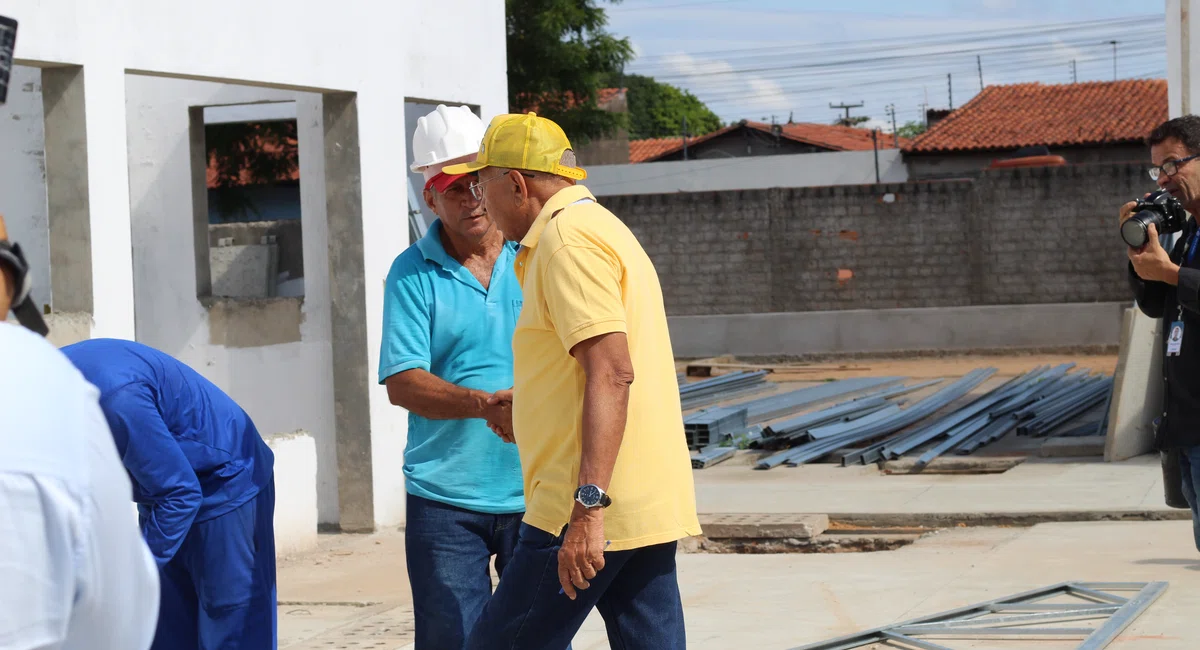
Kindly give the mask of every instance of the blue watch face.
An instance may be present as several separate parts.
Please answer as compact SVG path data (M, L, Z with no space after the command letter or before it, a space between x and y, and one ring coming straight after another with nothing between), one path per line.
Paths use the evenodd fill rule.
M585 485L580 488L578 498L581 503L586 506L590 506L599 505L601 498L601 493L598 487L591 485Z

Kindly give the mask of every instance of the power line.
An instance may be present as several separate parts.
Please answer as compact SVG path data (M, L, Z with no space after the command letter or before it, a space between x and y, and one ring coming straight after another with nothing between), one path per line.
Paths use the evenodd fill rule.
M888 62L911 62L916 60L967 54L1024 52L1029 53L1050 49L1057 49L1069 44L1060 42L1032 43L980 48L976 47L962 49L908 54L900 54L808 63L776 65L748 68L732 68L725 70L714 70L707 73L708 76L725 76L745 74L758 74L774 72L787 73L794 73L799 70L818 70L833 67L856 65L868 66ZM693 76L687 73L676 73L654 75L657 80L669 83L672 79ZM1094 40L1081 43L1073 40L1070 44L1083 44ZM780 77L785 77L789 74L781 74Z
M720 56L727 59L730 55L750 52L773 53L777 56L780 52L789 50L799 53L814 51L825 53L857 49L875 51L880 50L882 45L892 43L910 46L919 39L925 39L931 46L943 41L952 44L977 43L983 40L1060 33L1077 33L1082 29L1105 28L1123 28L1137 25L1146 26L1162 26L1165 21L1163 15L1143 15L1141 16L1036 25L1026 25L1008 28L979 30L938 34L932 33L873 39L864 39L852 41L829 41L806 44L794 44L693 52L690 56ZM677 54L655 54L638 57L637 62L649 62L670 57Z
M788 93L815 92L865 86L876 86L885 82L891 84L937 78L946 73L937 71L936 67L956 69L965 73L966 65L939 66L931 62L929 72L918 75L900 78L894 77L880 78L879 72L886 70L839 71L835 74L828 72L813 76L813 81L801 79L794 83L777 83L778 89ZM763 94L762 92L747 92L745 80L737 79L713 83L707 76L697 75L696 81L702 82L700 88L693 88L691 92L707 102L714 101L724 98L741 98ZM1061 60L1039 58L1035 60L1023 59L1000 63L991 67L994 77L998 73L1031 71L1049 68L1056 68L1062 64ZM1164 53L1158 49L1149 49L1130 55L1126 59L1139 59L1147 57L1161 58ZM1108 55L1097 54L1085 57L1077 57L1073 60L1086 63L1105 59ZM815 85L814 82L828 84L832 78L838 82L834 85ZM780 81L777 79L761 79L767 81Z

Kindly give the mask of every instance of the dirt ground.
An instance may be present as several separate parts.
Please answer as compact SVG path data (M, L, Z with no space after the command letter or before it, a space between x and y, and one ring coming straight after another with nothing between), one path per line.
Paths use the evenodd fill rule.
M874 376L901 376L913 378L948 378L959 377L977 368L995 367L998 376L1011 377L1028 371L1040 365L1056 365L1073 362L1076 368L1109 374L1116 370L1117 354L1031 354L1014 352L1007 354L988 354L945 356L938 357L920 356L905 358L864 358L812 363L756 363L723 357L713 364L712 374L717 375L744 369L767 368L772 369L771 381L819 381ZM676 364L679 372L685 372L689 365L709 365L709 361L681 361Z

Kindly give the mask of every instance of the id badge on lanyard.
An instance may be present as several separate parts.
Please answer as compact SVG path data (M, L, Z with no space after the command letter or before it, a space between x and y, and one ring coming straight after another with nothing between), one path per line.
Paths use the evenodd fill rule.
M1166 349L1166 356L1178 356L1181 351L1184 329L1182 305L1177 303L1177 318L1169 327ZM1185 248L1183 266L1190 267L1196 253L1200 228L1198 228L1189 238Z

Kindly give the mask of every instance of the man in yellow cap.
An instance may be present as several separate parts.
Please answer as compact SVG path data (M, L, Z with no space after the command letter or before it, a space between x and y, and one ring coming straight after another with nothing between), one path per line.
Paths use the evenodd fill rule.
M471 189L508 239L521 242L514 267L523 290L524 304L513 336L514 384L512 399L513 432L522 464L526 508L516 552L468 640L470 650L497 648L561 650L566 647L594 606L604 617L613 648L685 649L684 620L676 573L675 554L678 539L700 534L674 364L660 284L652 263L630 230L577 182L586 178L562 129L554 122L532 114L497 116L486 130L476 161L445 168L449 174L477 173Z

